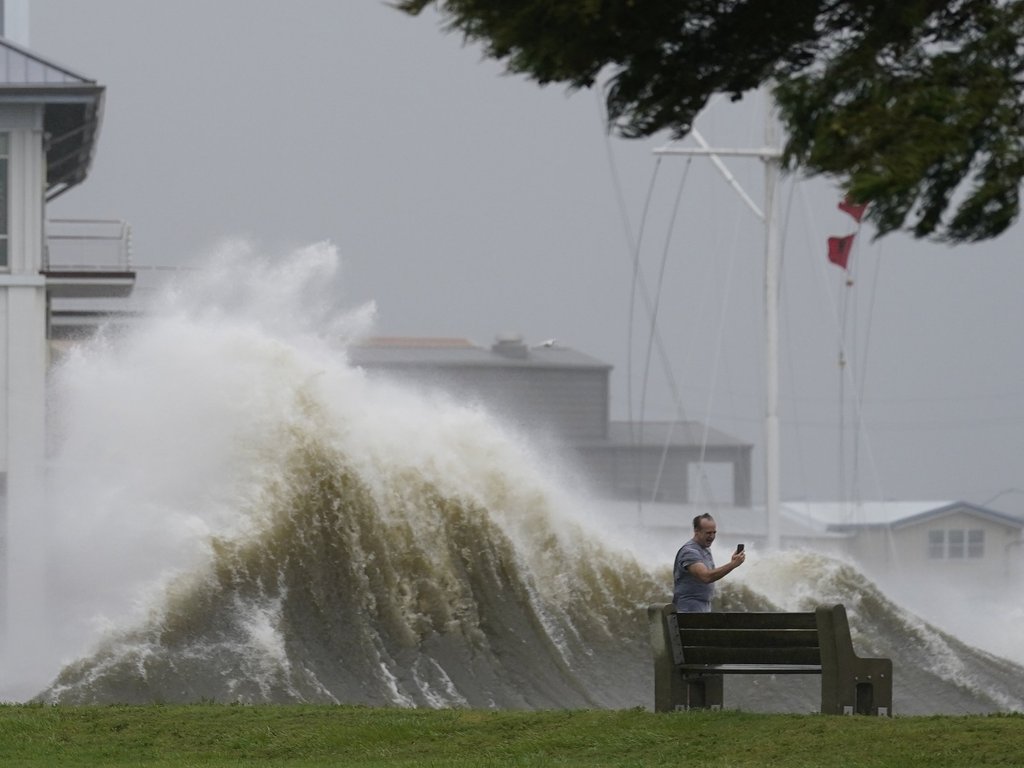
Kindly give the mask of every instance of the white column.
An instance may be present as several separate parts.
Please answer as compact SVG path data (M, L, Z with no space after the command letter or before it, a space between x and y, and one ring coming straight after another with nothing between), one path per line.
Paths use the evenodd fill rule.
M45 598L45 556L41 539L41 530L45 476L46 360L45 331L45 282L39 275L0 282L0 290L6 297L4 349L6 433L5 446L7 481L6 516L6 561L5 628L8 647L13 654L32 640L18 629L33 627L38 631L43 614Z

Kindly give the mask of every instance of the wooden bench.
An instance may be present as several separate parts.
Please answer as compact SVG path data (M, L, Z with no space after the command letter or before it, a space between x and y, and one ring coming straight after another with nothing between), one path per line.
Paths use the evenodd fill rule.
M863 714L892 716L892 661L884 658L860 658L854 653L845 606L818 607L814 612L676 613L673 604L656 604L648 608L654 664L655 690L655 712L723 706L723 676L727 674L821 674L821 712L827 714Z

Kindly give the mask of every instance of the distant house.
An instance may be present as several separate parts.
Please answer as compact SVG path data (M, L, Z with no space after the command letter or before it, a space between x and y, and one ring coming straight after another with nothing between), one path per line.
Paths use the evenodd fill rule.
M957 580L969 574L972 579L1003 579L1024 573L1024 519L966 502L878 502L847 504L813 502L785 503L781 513L784 518L820 532L830 547L850 556L871 571L895 577L911 575L939 580Z
M728 475L726 497L718 502L748 508L751 502L751 445L718 431L692 422L618 423L609 419L610 365L572 349L549 342L528 346L520 336L500 336L489 348L475 345L461 338L374 338L350 349L350 362L372 373L382 374L416 385L444 390L462 401L479 403L519 430L559 444L589 482L594 492L609 499L639 499L684 504L692 500L691 476L698 465L715 465Z

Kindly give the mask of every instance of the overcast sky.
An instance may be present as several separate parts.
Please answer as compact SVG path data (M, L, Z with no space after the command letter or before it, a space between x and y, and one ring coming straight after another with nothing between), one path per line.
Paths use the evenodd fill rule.
M463 337L487 346L498 333L519 332L532 344L551 338L614 365L612 415L670 419L679 415L664 368L670 366L684 415L753 442L760 466L763 395L762 226L707 160L659 159L652 152L666 137L640 143L606 137L596 94L536 87L440 29L436 15L410 18L375 0L298 0L276 3L247 0L31 0L30 48L105 86L107 91L98 151L88 180L50 205L49 215L125 219L132 227L138 265L198 264L226 238L241 236L283 260L298 246L326 239L336 244L344 260L343 306L376 301L378 334ZM892 236L874 244L866 227L853 254L853 287L825 258L825 238L854 231L852 220L834 209L840 193L821 181L783 185L778 196L785 226L781 353L783 498L841 499L857 479L855 494L867 499L966 500L1024 514L1024 406L1024 259L1021 227L984 246L952 248ZM737 106L717 101L697 126L712 144L762 145L763 102L755 97ZM649 320L633 287L632 246L641 230L640 258L668 362L648 354ZM727 163L758 204L764 200L760 161L729 159ZM863 436L855 442L852 395L860 393ZM845 337L848 378L842 384L836 360ZM650 214L641 228L650 187Z

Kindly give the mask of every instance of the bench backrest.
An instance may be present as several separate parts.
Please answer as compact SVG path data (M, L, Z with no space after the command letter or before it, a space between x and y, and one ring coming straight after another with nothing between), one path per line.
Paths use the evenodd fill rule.
M817 620L815 612L780 613L776 612L751 612L747 613L671 613L666 617L669 621L674 661L678 664L734 664L768 666L819 665L821 661Z

